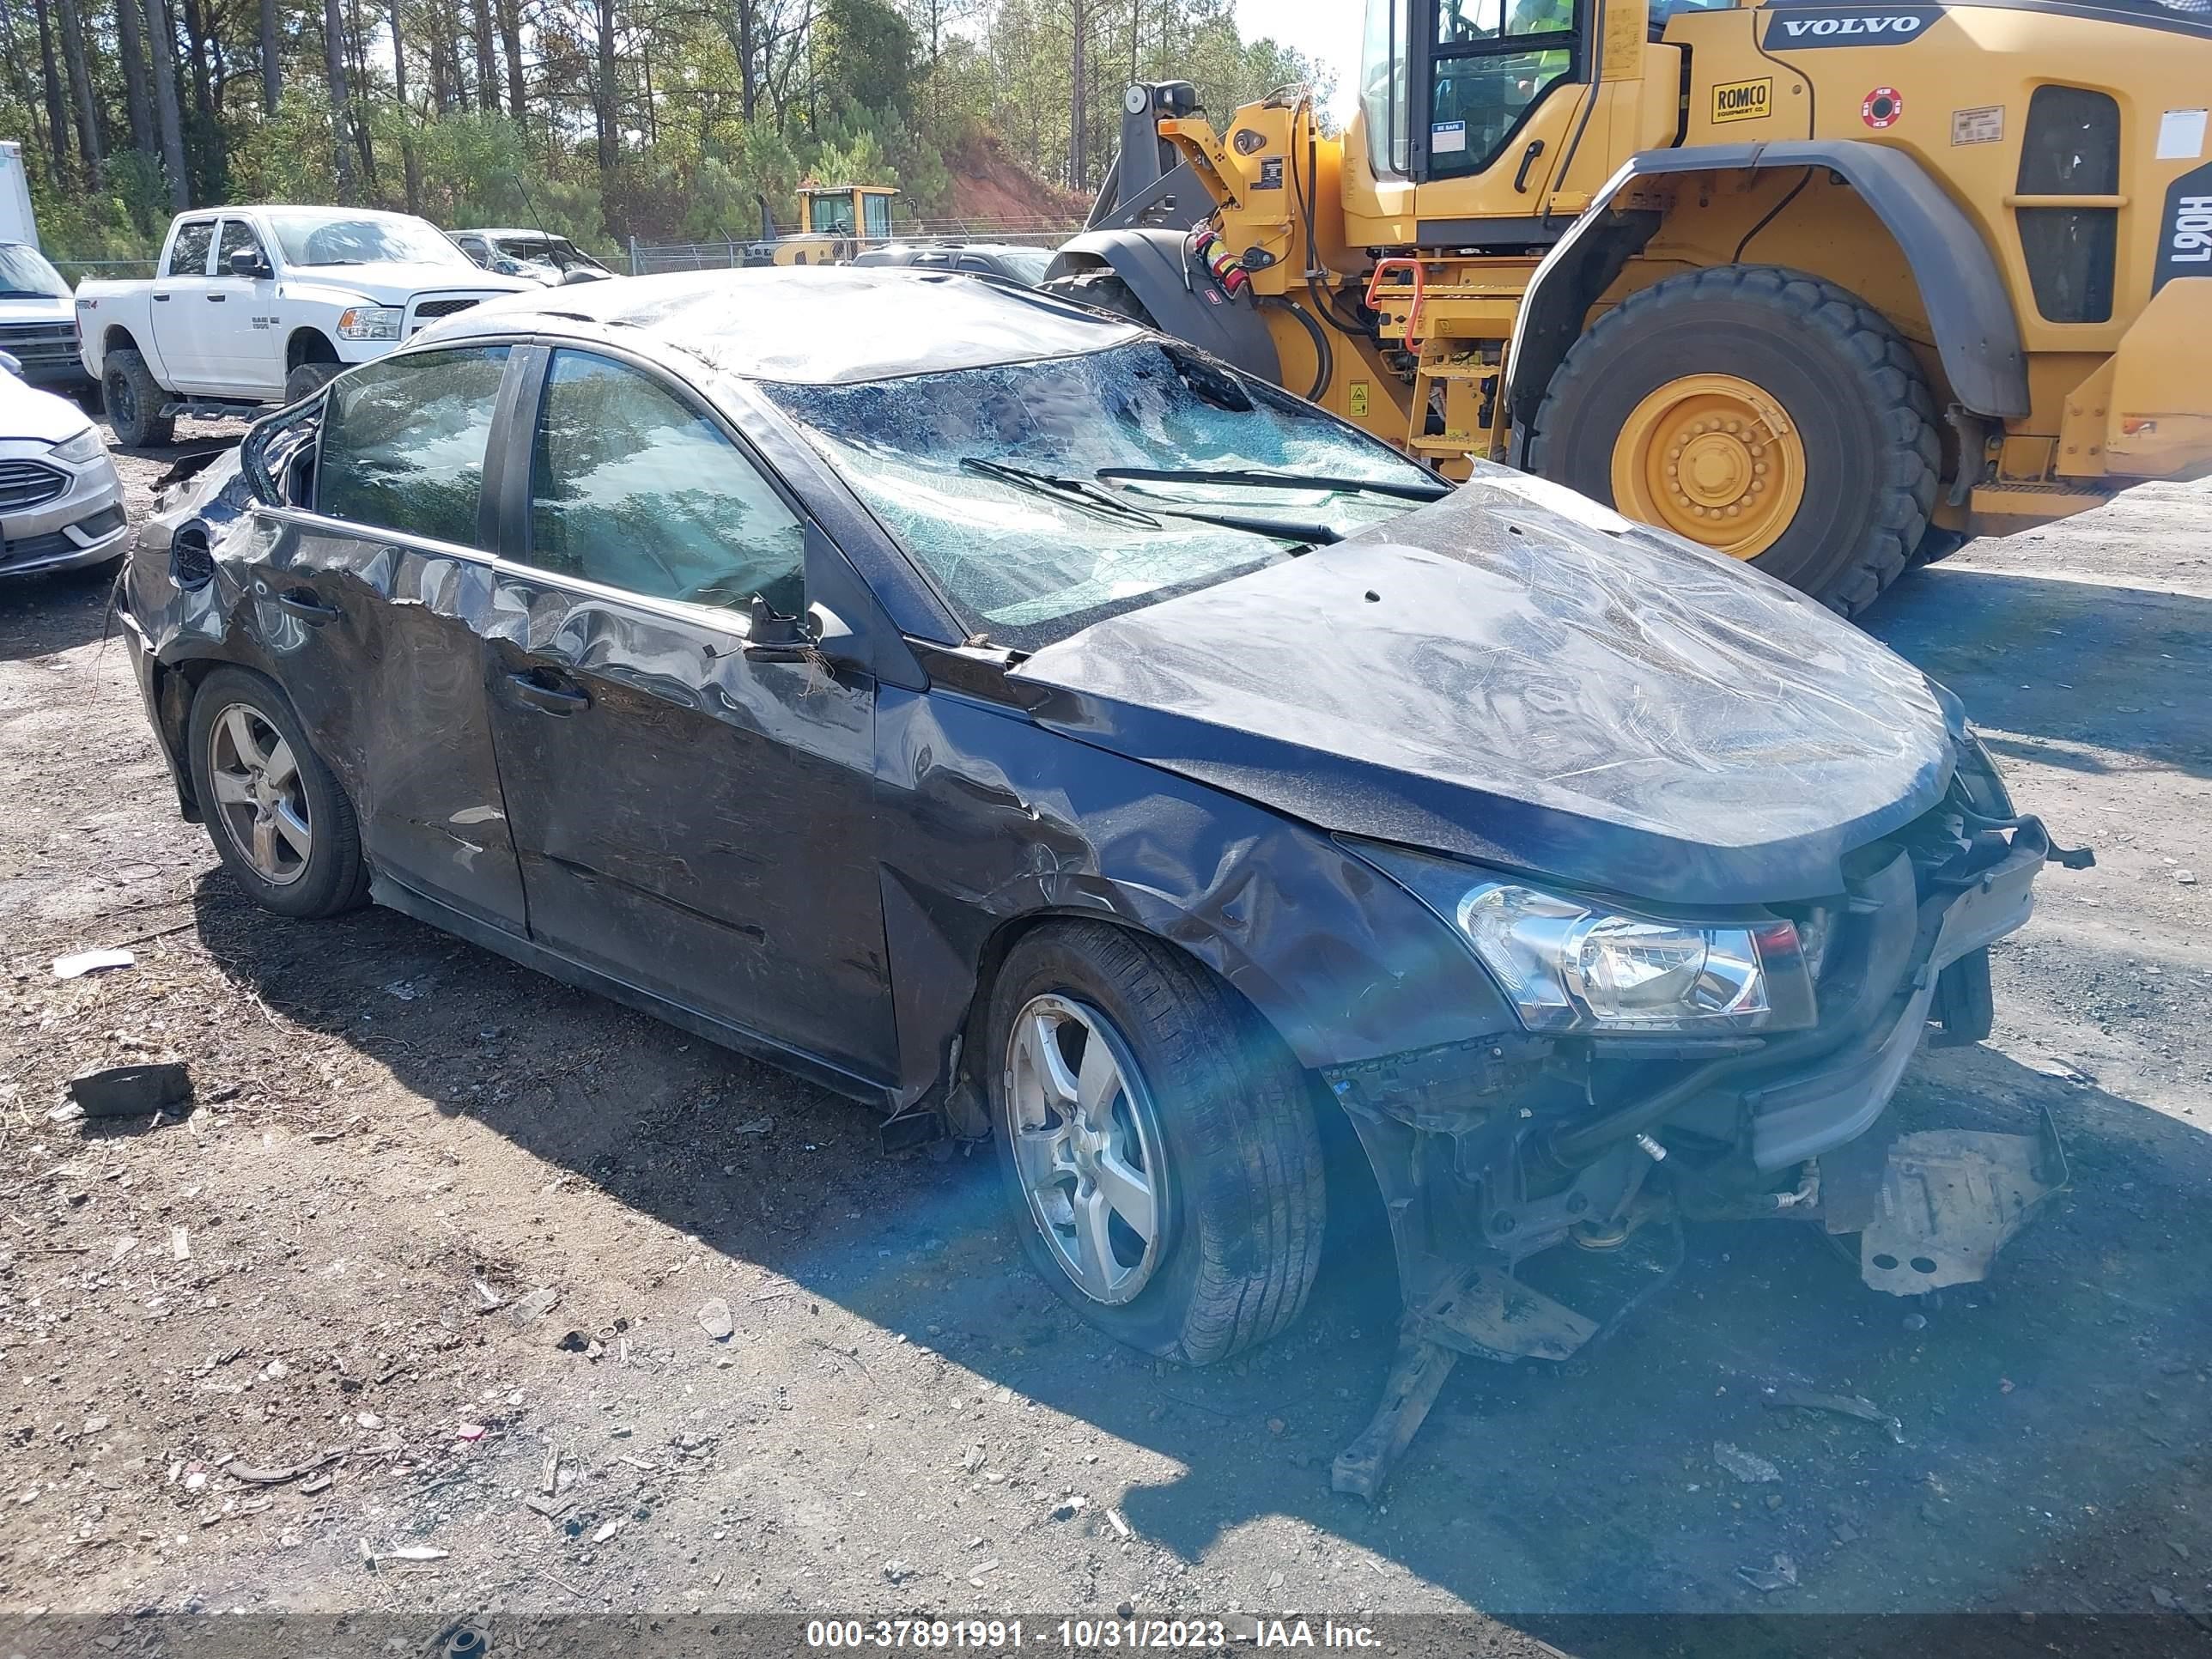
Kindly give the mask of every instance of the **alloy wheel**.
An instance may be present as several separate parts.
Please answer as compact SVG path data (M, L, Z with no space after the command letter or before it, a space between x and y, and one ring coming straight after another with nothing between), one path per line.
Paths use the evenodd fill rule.
M1056 994L1034 997L1015 1017L1008 1040L1003 1094L1013 1160L1034 1223L1061 1269L1086 1297L1108 1306L1127 1304L1143 1290L1164 1256L1166 1216L1164 1143L1149 1092L1124 1040L1100 1012Z
M214 720L209 738L208 771L217 811L231 843L258 876L276 885L289 885L303 875L313 850L313 819L297 762L286 738L258 710L243 702L227 705Z

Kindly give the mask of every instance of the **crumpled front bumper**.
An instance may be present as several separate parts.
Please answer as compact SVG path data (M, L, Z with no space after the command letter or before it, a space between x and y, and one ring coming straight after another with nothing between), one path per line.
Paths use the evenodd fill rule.
M2051 843L2040 823L2030 819L2014 831L2012 848L2002 861L1978 875L1972 885L1940 892L1906 911L1901 905L1876 914L1875 923L1904 936L1910 915L1910 949L1894 990L1885 1001L1876 1000L1881 981L1871 974L1862 994L1875 1002L1875 1013L1859 1036L1792 1073L1762 1080L1737 1092L1749 1112L1752 1159L1759 1171L1772 1173L1815 1156L1859 1136L1884 1113L1922 1040L1942 970L2026 923L2033 907L2033 883L2051 854ZM1895 946L1876 939L1869 946L1879 962Z

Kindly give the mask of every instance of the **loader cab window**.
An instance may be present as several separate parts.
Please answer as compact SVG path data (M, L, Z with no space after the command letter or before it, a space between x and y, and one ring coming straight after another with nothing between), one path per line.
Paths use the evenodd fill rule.
M1411 148L1415 178L1450 179L1481 173L1502 155L1528 112L1556 86L1574 78L1577 52L1575 0L1413 0L1415 18L1426 18L1419 38L1426 42L1425 75L1416 82L1425 96L1417 100Z
M1363 38L1360 77L1360 100L1370 169L1377 178L1404 178L1411 168L1407 99L1408 0L1368 0Z

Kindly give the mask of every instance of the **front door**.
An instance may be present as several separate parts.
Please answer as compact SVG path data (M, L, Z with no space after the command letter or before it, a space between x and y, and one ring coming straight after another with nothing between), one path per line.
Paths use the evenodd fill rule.
M1519 217L1544 212L1548 182L1563 159L1578 112L1595 90L1573 0L1415 0L1414 20L1429 29L1425 77L1415 88L1411 158L1419 218L1426 225L1449 226L1451 222ZM1500 239L1477 225L1468 225L1456 238L1469 241Z
M827 545L745 447L688 390L642 367L578 349L552 352L529 450L526 511L515 513L495 608L507 622L489 645L493 730L535 939L555 951L702 1014L878 1083L896 1071L872 811L874 687L865 677L808 662L748 659L748 611L756 594L783 617L805 613L808 549Z
M477 633L490 612L495 576L483 479L489 442L512 351L504 344L410 354L361 367L325 392L307 507L262 509L269 533L251 574L256 622L284 690L355 806L374 873L475 920L517 934L525 931L523 894L494 756Z
M240 251L252 254L265 270L270 263L252 224L245 219L228 216L222 222L204 311L206 331L206 370L213 385L234 398L264 398L281 393L284 380L285 335L274 315L276 283L273 275L246 278L231 271L231 255Z

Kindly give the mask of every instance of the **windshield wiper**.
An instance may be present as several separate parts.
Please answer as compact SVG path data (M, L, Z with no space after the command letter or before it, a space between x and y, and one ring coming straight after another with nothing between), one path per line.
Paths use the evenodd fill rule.
M1165 528L1161 517L1172 517L1309 545L1332 545L1344 538L1340 532L1324 523L1289 520L1148 501L1141 509L1118 494L1090 481L1053 475L1004 462L971 456L960 460L961 468L1113 520L1156 530Z
M1098 469L1094 477L1103 481L1192 483L1200 484L1300 489L1341 493L1365 493L1416 501L1438 501L1451 493L1453 486L1443 481L1401 482L1319 475L1304 475L1261 469L1181 469L1115 466Z
M961 469L1116 520L1137 524L1155 530L1164 527L1158 518L1092 482L1053 475L1001 461L971 456L960 459Z

